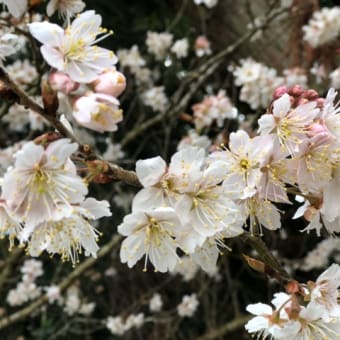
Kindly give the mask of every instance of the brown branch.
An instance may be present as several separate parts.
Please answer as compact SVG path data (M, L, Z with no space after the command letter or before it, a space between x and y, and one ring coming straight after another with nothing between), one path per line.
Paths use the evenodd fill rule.
M23 249L19 248L16 248L9 254L4 265L1 269L0 278L0 293L6 283L7 278L11 275L13 268L13 267L21 256L24 254Z
M204 335L197 338L196 340L210 340L218 338L223 337L227 334L235 331L239 329L244 326L245 323L249 321L251 317L247 315L241 315L233 320L228 322L217 328L209 332Z
M280 9L270 10L264 18L263 20L263 24L250 30L236 41L234 44L230 45L215 55L210 58L202 65L195 70L189 73L173 96L171 107L167 110L137 126L126 135L121 142L121 145L124 146L128 144L139 136L145 131L164 120L165 118L179 114L183 110L185 109L190 100L197 90L218 68L222 63L224 61L225 57L233 53L242 45L249 40L259 31L264 30L269 27L269 24L280 15L288 11L288 8L278 8ZM186 95L180 100L181 96L189 84L189 88Z
M263 262L273 269L282 276L283 279L287 280L291 280L290 276L278 261L273 255L262 240L262 239L249 233L243 233L240 237L242 241L249 245L254 249L256 250L260 257Z
M37 113L50 123L52 126L64 136L70 139L75 142L79 145L82 145L73 134L70 130L68 130L62 122L58 119L56 114L51 115L47 113L45 109L30 98L10 77L3 68L0 67L0 80L6 89L11 91L15 96L14 96L20 104L28 108ZM117 165L110 163L112 164L108 164L111 168L112 175L114 180L118 180L123 181L128 184L135 186L140 187L141 185L136 175L133 171L129 171L122 168ZM100 156L91 151L91 156L97 159L101 159Z
M112 249L116 246L121 239L121 236L115 235L109 242L100 249L98 253L96 258L89 258L78 266L64 279L58 284L61 293L67 289L73 282L83 274L90 268L99 260L105 256L111 253ZM48 297L46 293L27 306L12 314L4 317L0 319L0 330L5 328L15 323L28 317L48 302Z
M142 187L142 185L139 180L135 172L124 169L117 165L116 164L108 163L110 167L110 169L112 173L112 179L116 180L120 180L132 186L138 187Z
M58 119L55 115L48 115L44 108L31 99L10 77L6 71L2 68L0 68L0 80L14 93L18 96L19 104L20 104L28 108L42 116L46 120L54 127L64 136L76 142L77 142L76 138L73 135Z

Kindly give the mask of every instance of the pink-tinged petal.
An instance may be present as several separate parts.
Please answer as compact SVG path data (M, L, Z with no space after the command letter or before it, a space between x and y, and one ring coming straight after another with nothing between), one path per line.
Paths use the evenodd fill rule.
M64 30L59 26L55 24L51 23L44 21L46 22L36 22L29 24L28 24L30 32L35 39L36 39L43 44L52 47L60 47L64 39Z
M273 106L273 115L276 117L281 118L285 116L288 112L290 110L291 106L290 96L287 93L278 99L274 101Z
M43 45L40 49L43 56L47 63L51 66L61 71L62 71L64 67L64 63L63 56L59 51L54 48L47 45Z
M166 171L166 162L159 156L144 160L138 160L136 164L136 172L138 177L140 181L144 187L149 187L154 185L159 182Z

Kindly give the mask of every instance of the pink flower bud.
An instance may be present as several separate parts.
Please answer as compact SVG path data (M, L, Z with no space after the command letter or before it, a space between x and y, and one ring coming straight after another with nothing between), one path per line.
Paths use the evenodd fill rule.
M211 54L210 41L204 36L199 36L196 38L195 45L195 52L198 57L202 57L205 55L209 55Z
M327 130L324 124L316 123L312 123L314 124L309 125L308 130L312 133L310 134L315 135L321 133L327 132Z
M285 86L280 86L282 87L277 87L279 88L275 89L274 94L274 96L273 96L275 100L279 98L284 94L288 92L288 88Z
M124 75L120 72L115 70L111 70L106 72L105 72L98 76L98 77L92 84L93 90L98 93L101 93L117 97L125 90L126 86L126 79Z
M288 93L292 96L297 97L301 96L304 92L303 88L299 85L296 85L292 86L292 87L288 89Z
M310 101L316 100L319 96L319 95L316 91L312 89L309 89L305 91L304 90L303 97L309 100Z
M317 106L318 108L322 109L324 105L325 99L323 98L319 98L316 100Z
M325 124L321 119L319 122L312 123L312 124L308 126L307 136L308 136L315 145L323 145L328 144L330 143L332 138Z
M308 101L306 98L300 97L301 98L296 98L294 107L298 107L298 106L306 104Z
M208 39L204 36L198 36L196 39L195 44L195 48L198 49L209 49L210 47L210 43Z
M71 79L67 74L60 72L54 72L49 74L48 81L51 87L54 91L59 91L67 95L74 91L79 87L79 83L76 82Z

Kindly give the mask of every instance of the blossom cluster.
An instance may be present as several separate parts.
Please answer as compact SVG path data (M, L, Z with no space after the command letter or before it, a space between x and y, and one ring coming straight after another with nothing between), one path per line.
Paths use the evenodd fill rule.
M180 249L187 254L206 271L212 271L215 266L223 239L241 235L247 220L251 233L262 233L262 226L272 231L281 227L280 210L276 207L276 203L291 203L288 193L290 186L304 196L305 204L296 211L295 218L303 215L310 222L305 231L314 230L319 234L323 224L329 233L339 232L339 223L340 213L334 197L339 190L338 185L339 162L338 109L334 103L336 93L332 88L325 99L319 97L316 92L295 86L291 88L278 87L270 112L261 116L258 122L260 135L251 138L246 132L241 130L230 134L229 145L206 156L205 150L189 146L173 154L169 166L160 156L136 162L136 173L144 188L134 197L132 205L132 213L126 216L117 230L127 238L123 241L120 254L122 262L127 262L130 268L145 254L145 270L149 259L157 271L173 271L177 263L182 262L176 250Z
M117 125L122 119L122 111L119 107L119 102L116 97L124 91L126 84L125 76L116 70L115 65L118 60L113 51L94 45L112 33L101 27L101 16L90 10L82 13L70 24L64 29L58 25L47 22L36 22L29 24L30 33L42 44L41 52L47 63L56 70L49 74L48 82L51 89L64 95L64 100L70 101L72 107L71 111L76 122L82 126L100 132L117 130Z
M340 285L340 265L334 264L321 274L315 282L310 281L302 285L295 282L288 284L287 289L293 291L289 294L285 293L276 293L272 302L274 309L270 306L262 303L252 304L247 306L247 311L256 316L247 323L245 327L249 333L256 333L263 338L269 337L274 340L286 339L288 337L295 340L314 339L338 339L340 334L340 306L337 300L338 296L338 289Z
M250 58L240 60L240 66L231 69L232 72L235 79L235 85L242 86L240 96L240 100L249 103L252 109L256 109L262 107L267 107L271 100L272 94L277 87L283 85L283 78L278 76L276 70L265 65L257 62Z
M216 121L216 123L219 128L223 127L224 119L234 119L237 115L237 108L233 107L230 100L226 95L225 91L220 90L216 96L213 95L205 97L202 102L194 104L192 107L193 113L193 119L195 126L196 130L201 130L202 128L211 126L214 121Z
M10 306L16 306L21 305L28 301L33 300L39 296L42 292L41 288L36 283L36 279L43 274L42 263L43 262L32 259L33 260L26 260L23 264L21 268L22 278L15 288L10 290L7 296L7 301Z
M325 7L318 11L314 12L313 16L310 20L307 25L303 26L304 40L314 47L318 47L319 46L333 41L339 36L340 32L340 24L338 18L340 14L340 7L335 7L329 8Z
M96 241L98 233L88 221L111 215L107 201L98 201L93 198L85 198L88 191L86 182L77 174L76 166L70 157L78 148L77 144L71 142L67 139L59 139L49 144L45 147L31 142L26 143L15 155L15 162L13 167L9 167L2 180L0 205L1 235L8 235L12 246L17 238L21 244L26 244L28 252L33 256L38 256L41 252L46 251L51 254L60 254L65 261L70 259L73 263L77 262L79 252L85 251L85 255L91 255L95 257L98 249Z

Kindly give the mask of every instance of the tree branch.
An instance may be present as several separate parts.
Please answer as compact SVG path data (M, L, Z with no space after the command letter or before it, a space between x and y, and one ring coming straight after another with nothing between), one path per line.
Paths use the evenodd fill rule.
M239 329L244 326L244 324L250 320L251 316L247 315L242 315L226 323L218 328L213 330L202 336L197 338L196 340L210 340L218 338L223 337L227 334L235 331Z
M73 134L70 130L68 130L62 122L58 119L56 114L52 115L48 114L43 107L38 104L34 101L12 80L8 74L4 69L0 67L0 80L6 88L14 93L17 97L19 103L37 113L50 123L52 126L64 136L70 139L75 142L79 145L82 145ZM110 163L108 163L104 160L110 167L112 172L112 176L114 180L118 180L123 181L128 184L135 186L140 187L141 185L136 175L133 171L129 171L122 168L117 165ZM92 151L91 152L91 157L98 159L103 159Z
M243 233L240 237L245 243L249 245L254 249L256 250L260 257L264 262L265 263L272 268L284 278L284 279L289 280L291 279L289 275L286 271L278 261L273 255L262 240L262 239L249 233Z
M215 55L211 57L202 65L195 70L189 72L186 78L182 82L178 89L174 94L172 100L172 104L169 109L155 116L134 128L121 140L121 145L125 146L135 139L148 129L164 120L165 118L176 115L186 108L187 105L200 86L219 68L226 56L227 56L233 53L242 45L253 37L256 33L269 27L269 24L276 18L290 9L287 8L277 8L279 9L270 10L264 18L263 20L263 24L253 28L237 40L234 44L230 45ZM190 84L186 95L180 99L186 87Z

